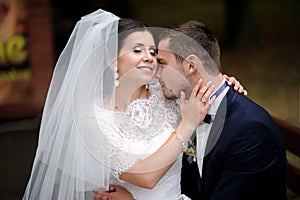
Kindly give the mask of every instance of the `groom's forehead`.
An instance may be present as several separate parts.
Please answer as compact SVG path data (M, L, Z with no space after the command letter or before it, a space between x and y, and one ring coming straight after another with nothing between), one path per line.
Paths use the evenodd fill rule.
M167 62L172 62L176 60L176 56L178 55L178 52L174 52L174 51L170 49L170 45L172 41L171 42L170 38L166 38L159 41L157 50L158 52L158 57L157 55L158 62L162 61Z
M175 54L172 52L168 50L162 49L158 49L158 53L157 58L158 62L162 63L169 62L173 59L175 58Z

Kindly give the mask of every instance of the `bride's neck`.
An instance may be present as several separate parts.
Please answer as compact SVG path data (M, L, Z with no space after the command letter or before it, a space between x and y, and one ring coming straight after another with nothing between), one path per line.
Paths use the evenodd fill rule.
M115 105L115 109L118 110L122 111L126 110L127 106L133 101L137 99L145 99L149 98L150 94L150 92L144 85L138 88L130 89L119 86L116 88Z

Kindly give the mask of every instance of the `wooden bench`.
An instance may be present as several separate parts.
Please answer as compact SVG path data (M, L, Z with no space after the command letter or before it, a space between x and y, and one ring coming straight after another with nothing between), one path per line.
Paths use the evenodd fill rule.
M273 117L273 118L279 127L282 135L285 141L286 147L287 150L299 158L300 158L300 128L299 128L288 123L287 122L275 117ZM296 164L290 160L288 160L287 167L287 180L286 178L287 183L286 183L288 188L292 191L299 195L300 195L300 166Z

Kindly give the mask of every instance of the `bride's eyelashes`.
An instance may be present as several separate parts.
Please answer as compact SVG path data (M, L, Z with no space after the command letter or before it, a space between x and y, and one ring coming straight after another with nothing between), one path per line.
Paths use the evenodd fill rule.
M149 51L152 57L153 55L154 57L158 55L157 54L156 52L157 52L155 48L151 49L149 49Z
M142 53L142 52L147 50L146 48L138 47L134 47L133 50L134 53ZM149 52L151 56L156 57L157 55L156 51L157 52L158 51L154 48L149 48L148 50Z
M134 47L133 50L133 52L137 53L141 53L143 51L141 47Z

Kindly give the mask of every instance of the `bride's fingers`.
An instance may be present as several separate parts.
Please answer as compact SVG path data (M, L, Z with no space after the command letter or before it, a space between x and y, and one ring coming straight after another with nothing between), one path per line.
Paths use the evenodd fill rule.
M241 88L242 90L243 88L243 86L241 86L240 82L236 80L235 79L234 86L234 90L239 92Z
M109 192L113 192L116 191L115 185L109 185Z
M211 95L214 91L214 84L213 86L210 82L207 86L207 89L204 93L200 100L202 103L206 103Z
M202 108L200 112L200 119L199 123L204 120L205 117L209 109L214 102L216 98L216 95L213 96L213 97L209 99L209 100L206 104L202 105Z
M212 92L211 86L212 88L212 82L210 81L208 82L200 88L200 92L199 90L197 97L197 100L203 102L201 103L205 103L209 97Z
M243 86L240 85L239 87L234 87L235 90L239 92L238 93L242 94L244 90Z
M216 98L216 95L214 95L205 105L204 107L206 112L208 111L208 110L214 102Z
M227 82L229 86L233 84L235 85L235 82L238 81L234 78L236 77L230 77L226 75L223 75L227 81Z
M107 200L108 199L107 195L103 194L95 194L94 196L94 200Z
M204 80L200 79L199 80L194 87L192 93L191 97L197 97L198 93L199 93L199 89L203 88L202 87L203 81Z
M181 92L180 99L180 108L182 108L185 103L185 94L182 90Z

